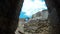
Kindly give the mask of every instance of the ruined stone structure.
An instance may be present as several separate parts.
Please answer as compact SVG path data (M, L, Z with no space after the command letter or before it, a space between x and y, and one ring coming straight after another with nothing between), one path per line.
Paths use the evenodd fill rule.
M24 31L32 34L49 34L49 30L48 17L48 11L46 10L45 12L45 10L41 12L37 12L37 13L31 16L34 18L30 18L27 23L24 24ZM40 13L41 13L41 14L40 15ZM42 16L42 17L41 18L41 16Z
M32 15L32 18L35 18L36 20L36 18L44 20L48 18L48 10L45 9L45 10L40 11L35 14Z
M23 0L0 0L0 34L14 34L16 30L18 25L19 15L23 4Z
M0 0L0 34L14 34L16 29L18 25L19 14L21 10L23 4L23 0ZM49 31L50 29L49 34L60 34L60 0L45 0L46 2L47 8L48 6L49 15L49 19L50 23L49 23L51 27L50 26L51 30L50 28ZM20 9L20 10L19 11L19 9Z

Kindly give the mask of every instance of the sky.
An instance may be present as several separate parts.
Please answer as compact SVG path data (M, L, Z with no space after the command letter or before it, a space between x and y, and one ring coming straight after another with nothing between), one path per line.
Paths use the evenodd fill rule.
M46 5L44 0L24 0L23 6L20 14L19 18L24 18L28 17L31 18L33 14L34 14L45 9L47 9Z

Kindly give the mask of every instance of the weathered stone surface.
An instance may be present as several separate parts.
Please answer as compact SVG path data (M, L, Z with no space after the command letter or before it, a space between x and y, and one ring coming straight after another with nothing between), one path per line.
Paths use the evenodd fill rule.
M14 34L16 29L18 25L19 14L21 10L23 4L23 0L0 0L0 34ZM20 9L20 10L19 11L19 9Z
M30 21L24 25L24 30L25 32L34 33L38 33L42 34L43 31L43 33L46 32L44 33L48 34L49 25L48 24L48 20L32 20Z
M28 20L28 21L24 26L24 31L32 34L48 34L49 28L50 27L48 23L48 11L46 10L45 12L45 10L42 12L38 12L35 14L31 16L34 17ZM40 13L42 14L39 14ZM37 15L38 15L38 16L37 17ZM42 17L41 18L41 16L42 16Z
M49 34L60 34L60 0L45 0L48 10L49 14L49 21L50 21L49 25L51 26L49 30Z

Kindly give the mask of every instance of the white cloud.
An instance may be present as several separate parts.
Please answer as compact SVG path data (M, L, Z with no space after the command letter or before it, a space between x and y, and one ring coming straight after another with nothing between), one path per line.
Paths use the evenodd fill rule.
M29 17L33 15L31 14L34 14L39 11L43 10L43 8L48 8L46 7L45 6L45 2L41 2L40 0L35 0L34 2L30 0L24 0L24 5L23 3L22 11L26 13L24 14L28 16Z

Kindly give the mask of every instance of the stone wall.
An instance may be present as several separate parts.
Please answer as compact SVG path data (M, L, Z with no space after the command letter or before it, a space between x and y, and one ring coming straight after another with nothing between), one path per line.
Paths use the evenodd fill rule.
M19 15L23 4L23 0L0 0L0 34L14 34L17 28L18 24ZM19 7L19 5L20 5L20 6ZM20 9L20 10L19 11L19 9Z
M49 18L48 18L50 22L49 21L49 25L51 26L49 29L49 34L60 34L60 0L45 0L47 8L48 8L49 16Z

